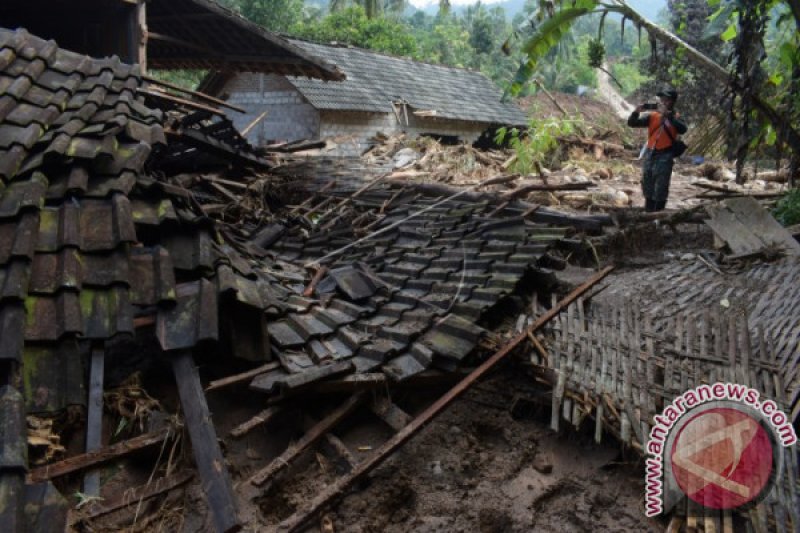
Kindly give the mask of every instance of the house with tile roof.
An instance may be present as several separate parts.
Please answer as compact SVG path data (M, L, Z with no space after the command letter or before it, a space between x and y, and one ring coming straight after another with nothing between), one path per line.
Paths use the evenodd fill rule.
M351 138L354 151L366 148L369 138L380 132L387 134L403 132L413 135L430 135L455 138L472 143L487 129L507 125L520 126L526 124L526 117L518 105L503 100L501 89L479 72L420 62L348 46L318 44L290 38L290 43L310 56L335 66L345 74L346 80L331 82L289 75L262 74L246 72L214 72L205 79L200 88L204 92L227 98L231 103L246 109L248 113L234 118L234 122L241 130L266 111L266 118L248 131L248 140L257 144L270 142L345 136Z

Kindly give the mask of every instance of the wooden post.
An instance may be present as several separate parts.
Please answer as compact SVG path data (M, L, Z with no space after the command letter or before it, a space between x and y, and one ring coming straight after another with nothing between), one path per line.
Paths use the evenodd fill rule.
M10 533L24 533L27 529L24 511L25 507L25 471L27 467L27 452L25 410L25 401L22 393L12 385L1 385L0 390L0 446L0 495L0 530ZM7 382L17 383L20 372L16 361L11 361Z
M138 0L136 8L136 19L138 38L137 62L139 63L142 75L147 72L147 35L148 35L146 19L146 4L144 0Z
M91 355L86 440L85 452L92 452L101 448L102 444L102 426L104 379L104 347L102 342L93 345ZM95 469L85 473L83 484L83 493L90 496L99 496L100 490L100 473Z
M238 531L242 526L237 516L234 496L228 471L224 462L196 366L190 352L184 350L176 354L172 359L172 364L185 421L189 434L196 464L207 499L208 506L212 514L215 532L223 533Z

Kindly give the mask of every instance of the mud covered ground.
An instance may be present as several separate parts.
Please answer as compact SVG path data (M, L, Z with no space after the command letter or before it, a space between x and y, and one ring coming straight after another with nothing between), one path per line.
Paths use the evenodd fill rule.
M363 483L311 526L308 531L339 532L499 532L556 531L643 531L659 527L643 516L643 469L633 453L627 459L611 438L599 446L589 436L565 427L560 435L549 429L550 409L541 403L549 401L546 391L533 389L532 380L517 367L506 366L469 392L382 465ZM270 531L340 475L333 455L313 450L250 505L244 499L240 503L252 531ZM356 415L336 433L355 455L364 457L391 435L389 427L365 411ZM267 460L261 444L269 432L276 435L274 423L239 442L225 442L235 481L241 481ZM406 392L393 400L412 414L433 398L419 398L419 392ZM204 521L202 511L186 522L184 531L202 531ZM243 413L232 413L228 418L234 423Z

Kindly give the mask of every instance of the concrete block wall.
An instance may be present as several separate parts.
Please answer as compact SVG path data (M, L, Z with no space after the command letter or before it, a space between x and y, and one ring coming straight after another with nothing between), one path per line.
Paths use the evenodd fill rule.
M390 134L395 131L396 120L393 114L346 111L334 111L322 110L320 114L320 138L334 138L338 145L336 151L337 155L359 155L370 145L368 140L379 132Z
M246 109L246 114L231 112L229 115L237 129L242 130L266 110L268 114L248 134L246 139L256 146L271 141L292 141L317 138L319 134L319 112L307 102L304 98L285 77L273 74L241 73L229 81L222 91L229 94L228 102Z

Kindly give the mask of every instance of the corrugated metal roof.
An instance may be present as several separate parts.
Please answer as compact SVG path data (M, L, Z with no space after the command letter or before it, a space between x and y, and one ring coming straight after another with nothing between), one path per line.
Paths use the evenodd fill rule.
M290 40L298 47L317 57L334 64L346 74L346 81L330 82L298 77L288 78L316 109L392 113L392 102L405 101L415 110L436 112L435 117L501 125L523 125L527 123L524 113L512 102L503 102L501 90L481 73L457 68L425 63L351 47L316 44L300 40Z

